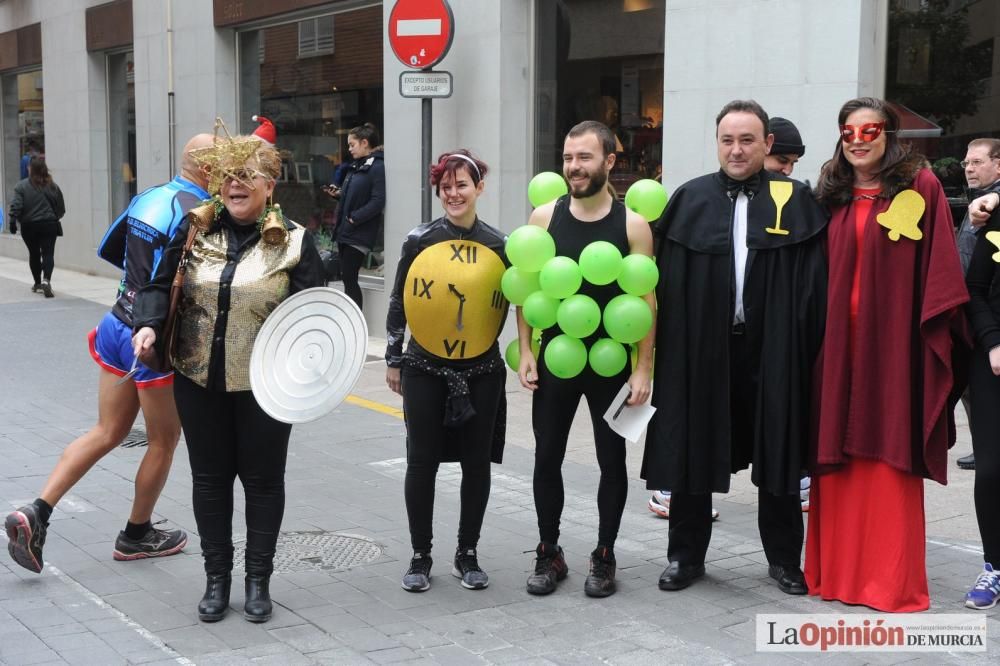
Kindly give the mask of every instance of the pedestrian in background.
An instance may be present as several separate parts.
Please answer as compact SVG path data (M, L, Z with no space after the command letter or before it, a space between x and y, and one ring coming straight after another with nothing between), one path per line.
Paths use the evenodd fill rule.
M351 129L348 135L348 148L353 160L341 187L336 229L341 276L346 294L362 309L363 297L358 278L365 259L379 241L379 234L382 227L386 196L384 154L376 127L371 122Z
M9 213L11 233L16 233L20 225L22 239L29 252L29 266L34 282L31 291L36 292L42 291L47 299L53 297L51 278L54 266L54 250L57 237L62 235L61 218L66 214L62 192L53 180L43 157L36 156L30 159L28 169L29 175L15 185Z
M988 193L1000 192L1000 139L990 138L978 138L971 141L968 145L965 159L961 162L969 192L969 202ZM968 273L971 257L983 222L972 219L968 211L957 228L957 244L964 274ZM958 459L956 464L963 469L975 470L975 442L973 439L973 453ZM962 397L962 402L971 431L973 431L970 391L968 387Z
M172 393L172 372L156 372L136 362L131 346L133 303L137 290L149 280L164 250L187 210L207 196L208 174L192 159L192 151L212 145L213 135L201 134L192 137L184 147L180 173L170 182L153 187L138 195L109 227L98 248L98 255L122 271L115 304L88 336L90 353L100 368L97 394L98 416L96 425L66 446L37 498L6 516L5 525L12 559L27 569L41 574L44 561L43 552L49 520L56 505L99 460L118 447L128 434L141 408L149 442L135 476L135 491L128 520L115 541L113 559L127 561L178 554L188 542L185 531L159 529L152 524L153 510L167 479L181 432Z

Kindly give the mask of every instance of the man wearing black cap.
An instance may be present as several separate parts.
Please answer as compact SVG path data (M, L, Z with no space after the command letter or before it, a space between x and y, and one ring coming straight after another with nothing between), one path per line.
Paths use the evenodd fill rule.
M802 142L800 133L794 124L789 120L779 117L770 118L769 129L774 138L770 151L765 157L764 167L767 171L779 173L790 177L798 160L804 155L805 147Z

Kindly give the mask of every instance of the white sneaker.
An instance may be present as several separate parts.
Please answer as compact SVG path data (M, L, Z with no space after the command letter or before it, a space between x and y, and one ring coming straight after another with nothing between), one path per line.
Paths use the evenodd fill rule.
M669 518L669 510L671 491L663 490L654 490L647 506L649 510L661 518ZM717 520L721 513L713 507L711 510L712 521Z
M805 476L800 479L800 494L801 508L802 512L808 512L810 506L809 497L811 484L811 480L810 476Z

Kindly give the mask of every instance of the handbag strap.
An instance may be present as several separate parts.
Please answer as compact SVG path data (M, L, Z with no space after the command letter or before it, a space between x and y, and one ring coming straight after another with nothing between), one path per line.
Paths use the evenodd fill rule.
M186 266L189 258L190 252L192 248L199 230L194 224L190 224L188 234L182 251L182 255L180 260L171 285L172 289L180 289L183 285L186 272Z

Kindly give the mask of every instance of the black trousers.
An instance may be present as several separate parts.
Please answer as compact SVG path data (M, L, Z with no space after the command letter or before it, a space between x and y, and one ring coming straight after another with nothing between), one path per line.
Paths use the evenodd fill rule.
M345 292L361 309L363 304L363 297L359 282L359 273L366 256L364 252L344 243L338 243L338 252L340 259L341 278L344 285Z
M269 576L272 571L277 539L283 516L285 498L284 475L291 425L278 422L263 412L250 391L228 392L209 391L180 374L174 373L174 395L187 445L193 481L193 509L200 537L206 573L211 575L228 574L233 566L232 518L234 481L238 476L245 491L247 534L245 569L248 574Z
M22 224L20 228L22 239L29 253L29 267L36 284L40 283L42 279L50 280L54 267L54 252L57 236L55 231L39 231L32 229L30 224L26 225Z
M777 496L761 488L758 491L758 528L768 564L799 567L804 539L804 527L799 493ZM730 403L732 458L740 468L752 459L754 425L754 410L757 379L745 336L733 334L730 339L730 378L731 394ZM704 563L711 536L712 524L711 514L712 502L711 494L691 494L672 492L670 503L668 560L686 565L699 565Z
M491 456L496 418L506 379L505 372L483 375L469 380L471 404L476 413L474 417L456 429L446 428L444 424L445 400L448 392L445 379L404 366L402 373L402 390L407 431L407 466L404 491L413 551L430 552L433 538L433 511L437 470L443 456L446 441L457 442L462 475L460 491L460 516L458 532L458 545L460 549L477 548L491 487Z
M564 507L564 486L561 471L569 434L581 397L586 397L591 417L600 475L597 497L599 519L598 545L614 547L627 498L628 480L624 439L612 431L602 416L629 376L628 365L618 376L606 378L596 374L587 366L576 378L562 379L550 374L543 360L538 363L539 378L532 402L532 422L536 442L533 489L540 541L553 544L559 543L561 513Z
M990 366L987 351L977 345L971 361L969 373L969 392L973 418L971 422L973 450L976 462L975 473L974 498L976 511L984 552L984 560L1000 568L1000 475L1000 377L994 375Z

